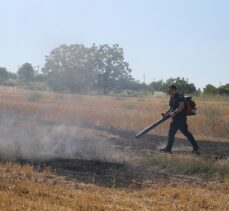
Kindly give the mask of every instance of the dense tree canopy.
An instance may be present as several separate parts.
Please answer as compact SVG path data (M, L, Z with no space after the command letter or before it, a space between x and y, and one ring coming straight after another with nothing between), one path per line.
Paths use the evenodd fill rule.
M0 82L3 82L9 80L9 74L6 68L2 67L0 67Z
M205 88L204 89L204 94L209 95L213 95L217 94L217 88L214 86L210 84L207 84Z
M218 88L210 84L209 84L204 88L204 92L202 92L206 95L229 95L229 84L223 85L219 87Z
M104 93L107 93L114 89L120 89L120 87L125 88L125 85L134 80L131 76L131 69L129 68L129 64L124 60L124 56L123 49L119 47L120 46L116 44L111 47L108 45L101 45L96 49L95 54L96 61L97 83L98 87L103 90Z
M27 82L32 81L33 81L35 72L32 65L30 63L26 63L24 64L19 68L17 73L19 77L19 80Z
M229 84L225 84L227 85L220 86L218 89L218 94L223 95L229 95Z
M51 88L55 91L59 91L68 90L72 92L81 92L91 88L95 82L95 79L93 65L94 65L93 61L93 52L89 49L82 45L74 45L66 46L68 45L63 45L51 51L50 55L46 59L46 63L43 71L46 77L47 81Z
M192 83L188 83L190 82L186 79L178 77L179 78L170 78L168 79L164 82L163 80L155 81L149 84L149 88L153 91L158 91L167 92L167 87L172 84L176 85L178 89L179 92L183 94L193 94L197 92L197 90L194 84Z
M129 67L128 63L124 60L123 49L116 45L111 46L107 45L102 45L98 46L94 45L92 47L88 48L83 45L74 44L76 45L62 45L52 51L48 57L47 55L45 67L42 69L45 75L48 83L53 90L58 91L68 90L74 92L83 92L91 90L96 88L101 90L105 93L107 93L118 88L120 85L124 86L128 84L128 82L133 81L133 80L130 74L131 70Z

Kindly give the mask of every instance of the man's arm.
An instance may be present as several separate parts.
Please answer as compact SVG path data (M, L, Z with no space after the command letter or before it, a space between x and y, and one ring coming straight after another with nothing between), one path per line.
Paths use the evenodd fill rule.
M185 106L185 104L182 100L182 102L180 102L178 108L174 111L170 113L170 117L171 115L172 117L184 110Z

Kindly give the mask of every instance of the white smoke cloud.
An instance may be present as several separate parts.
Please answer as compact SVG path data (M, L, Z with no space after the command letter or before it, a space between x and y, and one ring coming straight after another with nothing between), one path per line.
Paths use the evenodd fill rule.
M0 114L0 158L6 160L24 159L35 160L42 160L59 158L74 159L94 159L112 161L121 161L123 156L108 140L110 138L103 135L99 135L91 129L85 129L75 126L71 126L62 124L58 125L40 121L35 117L26 117L11 112L1 111Z

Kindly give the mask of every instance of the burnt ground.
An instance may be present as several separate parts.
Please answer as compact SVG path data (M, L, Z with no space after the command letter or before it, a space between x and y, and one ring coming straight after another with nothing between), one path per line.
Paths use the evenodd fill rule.
M136 140L135 137L135 133L131 131L125 131L112 128L92 128L103 133L107 134L107 141L111 144L110 146L115 148L128 156L128 159L117 161L93 159L74 158L69 159L57 158L44 161L35 160L37 161L20 160L21 164L28 163L33 164L36 169L41 170L46 167L52 168L56 175L63 177L67 180L86 183L95 184L107 187L129 188L134 187L134 188L146 186L151 186L159 181L168 182L172 180L174 181L178 180L202 183L199 178L181 177L178 175L172 175L163 171L159 171L152 167L147 167L139 161L148 153L153 152L151 153L157 152L159 148L166 144L166 137L149 134L146 135L140 139ZM200 140L199 143L201 150L201 156L208 157L215 159L227 159L229 155L229 143ZM173 154L191 154L191 148L188 142L184 139L177 138L175 142Z
M156 135L148 134L138 139L135 139L135 133L131 131L124 131L112 128L113 129L108 129L112 134L117 135L121 137L120 139L115 140L115 144L117 144L123 146L130 146L135 149L140 150L157 150L166 145L167 141L167 137L165 136L160 136ZM229 142L214 141L198 140L197 140L201 150L202 155L219 157L220 158L227 158L229 155ZM189 142L184 138L176 138L173 148L173 153L190 153L192 149L192 148ZM125 139L126 141L122 140Z
M59 124L51 122L47 122L36 117L26 117L10 112L2 112L0 124L0 158L3 160L14 160L23 164L28 163L33 165L35 169L41 171L45 168L51 168L55 175L62 177L67 180L75 182L91 183L107 187L134 187L151 186L159 181L167 182L173 180L181 180L199 182L199 178L176 175L166 171L162 168L158 169L153 165L146 165L143 161L150 153L157 157L159 154L159 149L166 145L167 137L160 136L150 133L137 140L135 139L136 131L129 131L112 128L98 127L93 127L86 125ZM225 160L229 157L229 142L221 142L216 140L214 141L199 140L199 144L201 149L201 157L208 159ZM174 154L180 154L183 156L190 155L192 150L189 143L184 139L176 138L174 146Z

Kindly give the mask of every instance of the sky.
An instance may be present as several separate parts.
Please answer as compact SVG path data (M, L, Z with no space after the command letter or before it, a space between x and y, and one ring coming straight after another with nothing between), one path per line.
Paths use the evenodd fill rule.
M15 72L23 63L28 62L41 67L45 64L45 55L49 55L51 50L63 44L83 44L89 47L94 43L99 44L119 44L124 50L126 60L130 65L134 78L148 83L154 80L164 80L170 77L182 77L187 78L201 88L210 83L216 86L229 83L229 1L224 0L104 0L8 0L0 0L0 28L1 32L0 41L0 66L5 67L10 71Z

